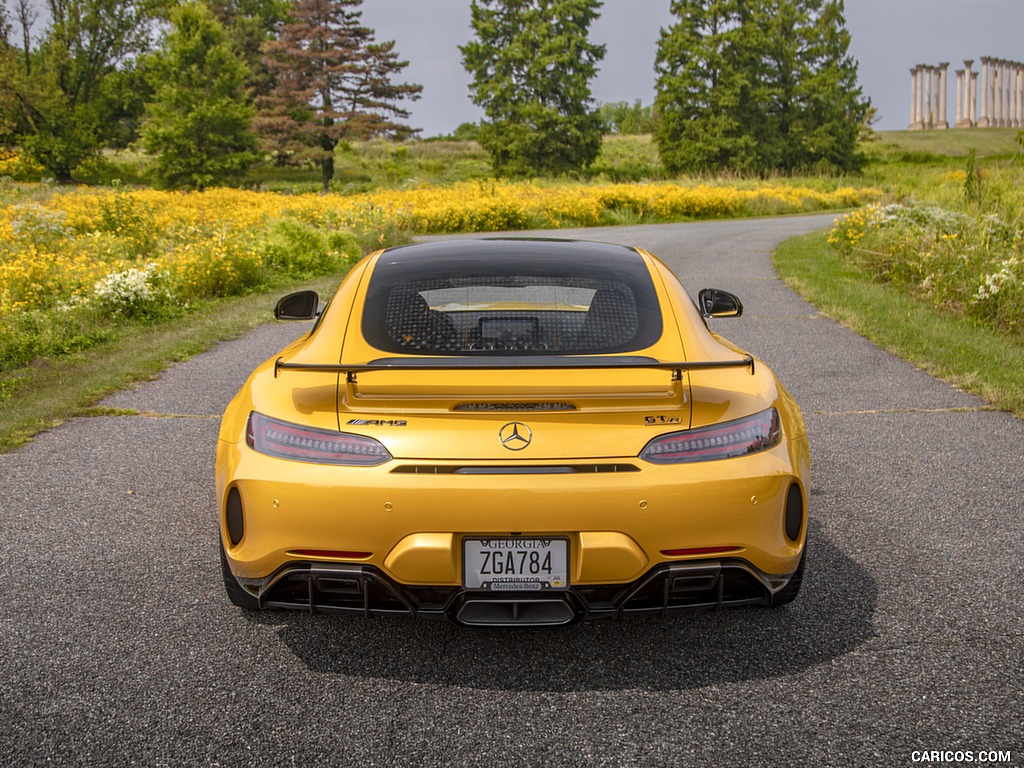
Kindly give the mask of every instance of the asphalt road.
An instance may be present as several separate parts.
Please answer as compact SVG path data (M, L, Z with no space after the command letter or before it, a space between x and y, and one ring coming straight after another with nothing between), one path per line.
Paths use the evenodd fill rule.
M74 419L0 461L0 765L275 765L441 766L924 765L920 751L962 751L980 765L991 751L1010 753L1007 764L1024 765L1024 646L1021 635L1024 424L923 374L825 318L783 286L771 270L769 252L784 236L825 226L831 217L812 217L573 231L572 235L643 245L669 262L692 292L707 285L735 290L746 302L743 319L716 321L715 328L772 364L806 411L814 465L808 574L800 598L790 606L581 625L564 631L470 631L438 623L277 613L248 615L228 604L219 578L212 462L220 411L251 368L303 331L302 325L269 325L168 370L161 379L109 398L107 404L148 414Z

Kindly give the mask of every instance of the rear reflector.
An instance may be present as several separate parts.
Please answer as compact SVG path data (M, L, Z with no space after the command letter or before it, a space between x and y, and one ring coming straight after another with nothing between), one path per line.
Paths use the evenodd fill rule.
M372 556L372 552L350 551L314 550L308 549L301 549L299 550L292 550L288 553L295 556L332 558L352 560L350 559L365 559Z
M680 556L688 556L723 553L736 551L740 547L732 546L719 546L717 547L704 547L661 550L662 555L671 557Z

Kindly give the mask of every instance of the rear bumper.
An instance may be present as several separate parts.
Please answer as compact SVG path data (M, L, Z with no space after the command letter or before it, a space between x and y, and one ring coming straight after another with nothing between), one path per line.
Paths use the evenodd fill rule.
M788 583L790 576L768 576L740 558L659 564L631 584L579 585L559 592L499 594L466 590L459 587L408 586L395 582L378 569L369 565L305 562L291 562L257 584L247 579L246 589L258 597L260 607L369 616L397 615L446 620L468 627L530 627L565 626L584 620L665 613L688 609L706 609L755 604L770 605L774 595Z

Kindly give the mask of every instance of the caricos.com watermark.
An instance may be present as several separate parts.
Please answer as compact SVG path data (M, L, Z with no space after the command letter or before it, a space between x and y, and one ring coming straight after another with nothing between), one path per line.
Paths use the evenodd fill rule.
M911 754L911 760L915 763L927 763L931 764L940 763L1003 764L1012 764L1012 755L1010 750L915 750Z

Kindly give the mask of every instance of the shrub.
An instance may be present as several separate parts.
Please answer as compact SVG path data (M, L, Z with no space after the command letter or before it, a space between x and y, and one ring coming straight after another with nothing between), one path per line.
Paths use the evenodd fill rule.
M919 298L996 328L1015 333L1024 332L1024 235L1019 224L1010 224L993 215L961 213L932 205L910 203L868 207L846 215L837 221L827 240L847 261L875 279L904 287Z
M346 263L358 255L358 246L355 236L337 231L326 231L303 222L291 219L278 219L269 225L266 238L263 245L263 253L267 266L285 275L296 277L308 277L327 274L340 270Z

